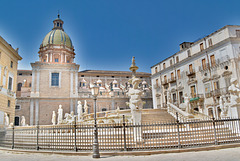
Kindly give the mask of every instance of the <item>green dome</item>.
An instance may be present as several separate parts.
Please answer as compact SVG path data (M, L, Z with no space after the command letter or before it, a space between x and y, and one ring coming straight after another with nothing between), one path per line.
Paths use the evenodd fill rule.
M45 37L42 42L42 47L49 45L47 44L61 45L65 45L70 48L73 48L71 39L70 38L63 30L59 29L54 29L48 33Z

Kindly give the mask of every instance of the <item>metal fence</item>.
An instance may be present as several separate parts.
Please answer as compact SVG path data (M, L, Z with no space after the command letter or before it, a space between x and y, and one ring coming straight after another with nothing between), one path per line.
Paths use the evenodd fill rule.
M203 146L218 144L234 143L240 141L239 118L235 119L227 118L229 119L222 119L214 120L216 119L183 121L174 120L166 122L138 124L125 123L123 118L123 123L115 124L98 124L98 129L99 147L100 151L120 151L160 149L186 148L190 147ZM38 126L14 127L1 130L0 135L0 146L4 147L22 149L51 150L61 151L61 150L84 151L88 151L92 150L93 138L93 131L94 127L93 125L73 124L74 125Z

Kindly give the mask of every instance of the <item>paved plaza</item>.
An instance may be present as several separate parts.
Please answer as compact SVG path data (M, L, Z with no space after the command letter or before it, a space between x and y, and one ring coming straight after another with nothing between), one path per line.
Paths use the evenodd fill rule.
M99 159L94 159L90 156L71 156L52 154L42 154L40 153L36 154L28 153L12 152L4 151L0 151L1 161L55 161L77 161L81 160L86 161L95 160L110 161L114 160L115 161L128 161L126 160L135 161L142 161L146 160L157 161L240 161L240 148L228 148L230 149L213 150L209 151L191 152L177 153L159 154L155 155L135 156L103 156Z

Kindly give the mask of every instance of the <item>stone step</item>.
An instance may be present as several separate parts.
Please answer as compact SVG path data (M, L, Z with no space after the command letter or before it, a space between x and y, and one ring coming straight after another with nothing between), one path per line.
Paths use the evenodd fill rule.
M167 110L163 109L148 109L150 110L143 111L142 114L142 123L153 122L161 122L170 120L174 120L174 117L167 112Z

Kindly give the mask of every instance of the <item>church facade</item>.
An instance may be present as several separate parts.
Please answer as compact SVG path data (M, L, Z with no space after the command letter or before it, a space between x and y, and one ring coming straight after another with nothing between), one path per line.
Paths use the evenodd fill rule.
M44 125L51 124L52 111L57 111L59 105L62 105L64 113L69 113L73 110L76 115L77 109L77 101L87 101L89 108L88 114L93 112L93 101L91 96L90 85L96 82L100 89L100 91L97 102L97 111L103 111L114 110L119 107L121 109L126 109L128 108L125 102L128 102L129 97L125 94L132 85L128 81L131 76L132 72L114 71L89 70L79 71L79 65L74 62L75 54L72 42L69 36L64 32L63 25L64 22L59 17L53 21L54 27L45 37L40 45L39 56L39 60L32 64L31 62L32 70L18 70L17 83L17 91L16 114L15 118L18 122L15 121L15 125L19 125L20 119L23 115L26 120L26 124L33 125L40 124ZM150 73L137 72L137 77L141 78L142 82L139 88L142 88L144 92L144 96L143 100L146 101L144 108L152 108L151 85L150 87L151 82Z

